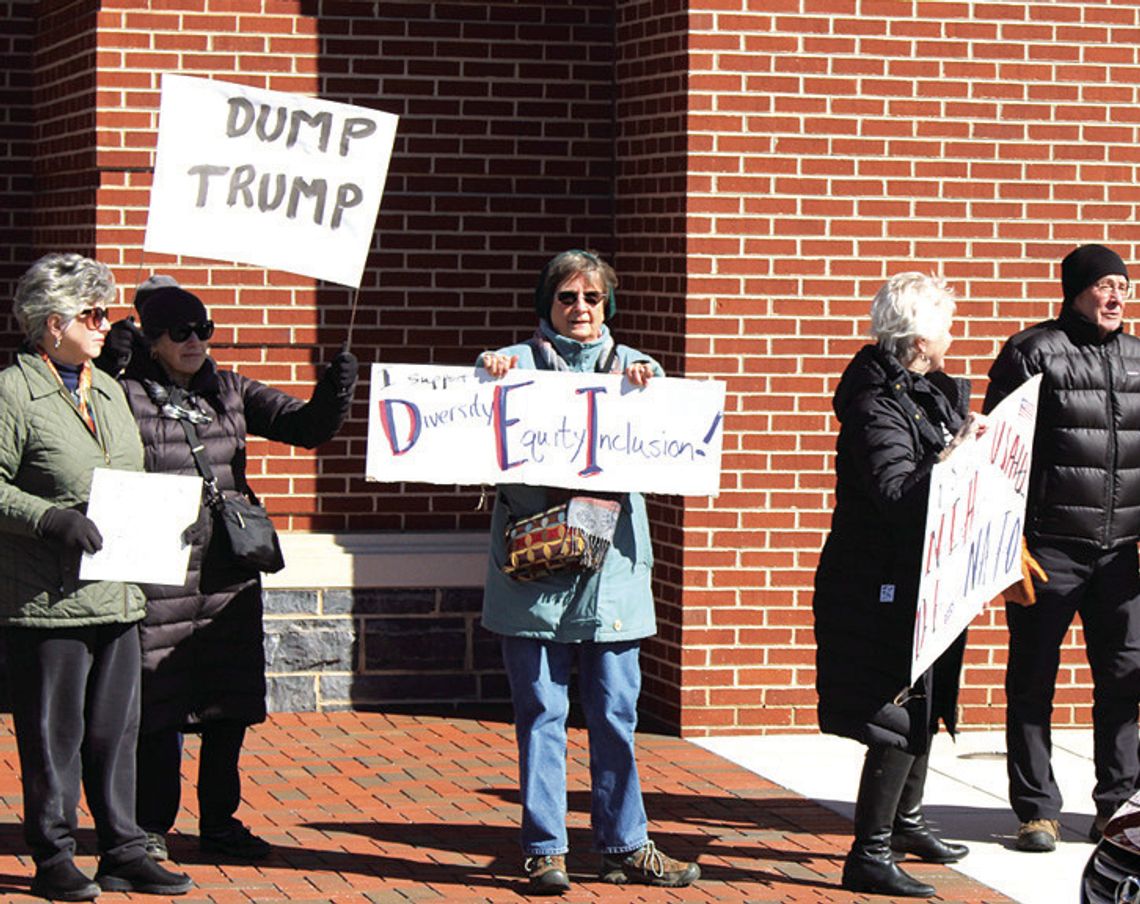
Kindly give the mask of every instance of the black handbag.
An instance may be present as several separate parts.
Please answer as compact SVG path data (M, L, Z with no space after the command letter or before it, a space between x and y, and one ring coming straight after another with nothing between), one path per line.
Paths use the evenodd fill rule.
M259 572L274 573L284 568L284 561L275 527L263 506L253 502L241 494L234 493L230 495L217 494L217 504L209 503L217 520L223 527L235 560Z
M202 454L203 447L199 441L196 430L188 418L179 418L190 446L193 458L206 486L206 502L227 539L234 560L254 571L269 573L280 571L285 565L276 529L264 507L239 493L223 494L218 488L216 479L208 462Z

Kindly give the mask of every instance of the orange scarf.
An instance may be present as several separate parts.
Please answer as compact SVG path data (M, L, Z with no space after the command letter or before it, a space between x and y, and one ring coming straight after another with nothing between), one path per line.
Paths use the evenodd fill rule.
M96 435L96 426L88 402L92 380L92 365L90 361L84 363L80 371L78 387L74 393L68 390L54 363L46 352L41 348L38 349L40 356L74 405L92 435Z

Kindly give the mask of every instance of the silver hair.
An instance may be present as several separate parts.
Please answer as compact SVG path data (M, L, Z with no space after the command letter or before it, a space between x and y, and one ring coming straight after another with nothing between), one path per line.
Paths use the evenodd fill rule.
M101 262L73 253L52 253L39 258L20 278L15 291L13 312L28 341L33 344L41 343L49 316L56 313L66 321L72 319L83 310L95 306L108 306L114 301L116 293L115 280L109 268Z
M891 277L876 293L871 306L871 334L882 349L906 364L914 355L916 342L920 339L936 340L948 334L955 310L954 292L942 277L915 272L904 272Z

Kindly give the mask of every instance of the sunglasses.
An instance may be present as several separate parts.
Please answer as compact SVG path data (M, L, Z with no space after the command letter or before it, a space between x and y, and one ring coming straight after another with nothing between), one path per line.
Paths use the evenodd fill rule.
M173 342L180 343L188 340L191 334L196 335L200 341L207 341L213 335L215 327L212 320L208 320L202 323L194 324L182 324L170 328L167 333Z
M83 309L75 315L74 319L79 321L84 324L87 328L95 330L99 329L105 324L109 322L109 317L108 312L104 307L99 306Z
M557 300L562 304L569 307L577 303L579 297L585 300L586 304L591 307L595 307L606 299L606 294L592 291L582 293L567 290L558 292L556 295Z

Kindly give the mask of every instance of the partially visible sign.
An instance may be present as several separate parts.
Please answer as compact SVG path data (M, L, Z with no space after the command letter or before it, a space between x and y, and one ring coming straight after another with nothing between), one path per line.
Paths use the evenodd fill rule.
M1041 375L1027 380L990 412L988 429L980 439L959 448L946 461L935 465L932 472L916 618L911 673L912 684L947 649L986 603L1022 577L1021 546Z
M716 496L719 489L725 387L723 382L656 377L640 389L619 375L514 369L497 381L480 368L376 364L372 367L366 478L375 481L410 481L443 484L484 484L515 483L601 490Z
M157 150L144 250L247 263L358 287L371 243L399 117L357 106L224 82L167 73L163 75Z

